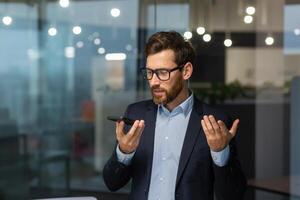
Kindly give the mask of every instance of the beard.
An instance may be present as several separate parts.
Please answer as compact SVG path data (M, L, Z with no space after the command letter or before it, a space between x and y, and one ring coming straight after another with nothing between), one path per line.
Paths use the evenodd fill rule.
M153 102L158 105L163 104L161 105L166 105L174 100L179 94L182 90L183 89L184 81L178 78L172 86L168 89L162 88L158 86L155 86L151 87L151 93L153 98ZM154 93L157 92L162 93L158 95L157 95Z

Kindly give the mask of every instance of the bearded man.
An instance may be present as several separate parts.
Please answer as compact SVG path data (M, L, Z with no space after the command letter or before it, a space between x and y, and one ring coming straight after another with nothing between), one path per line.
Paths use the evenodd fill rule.
M152 100L141 101L128 106L124 116L136 120L132 126L125 125L124 121L116 122L116 132L117 144L113 154L106 164L103 170L103 178L108 188L112 191L116 191L132 180L131 191L129 195L129 200L213 200L214 196L220 200L242 200L246 186L246 180L238 160L234 137L237 131L239 120L237 119L232 122L226 114L198 100L188 86L188 81L192 75L195 53L192 45L175 31L154 33L149 39L145 47L146 61L146 67L142 69L142 73L148 81L152 96Z

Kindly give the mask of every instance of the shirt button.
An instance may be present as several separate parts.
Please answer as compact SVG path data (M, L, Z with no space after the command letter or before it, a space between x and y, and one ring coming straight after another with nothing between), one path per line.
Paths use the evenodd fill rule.
M166 136L165 139L168 140L168 136Z
M163 156L162 160L166 160L165 156L164 158Z
M160 181L163 181L163 178L161 176Z

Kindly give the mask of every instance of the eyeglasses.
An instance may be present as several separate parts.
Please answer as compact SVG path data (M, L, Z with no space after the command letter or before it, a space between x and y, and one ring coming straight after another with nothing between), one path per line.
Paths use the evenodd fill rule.
M144 68L141 70L143 75L147 80L151 80L152 78L155 73L158 78L158 79L162 81L166 81L170 79L170 76L171 72L178 70L180 70L185 66L183 65L176 67L172 69L167 69L163 68L152 70L154 69Z

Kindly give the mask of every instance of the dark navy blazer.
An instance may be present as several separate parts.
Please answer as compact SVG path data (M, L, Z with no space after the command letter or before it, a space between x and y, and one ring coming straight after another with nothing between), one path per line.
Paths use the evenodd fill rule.
M234 139L230 143L230 157L226 166L222 167L215 165L211 157L210 150L204 133L202 129L200 120L203 118L203 115L213 115L219 120L224 121L227 127L231 127L232 123L228 116L218 110L200 102L195 97L194 103L180 157L177 175L175 192L174 196L176 200L213 200L215 195L218 200L242 200L246 187L246 180L240 166L237 156ZM134 119L145 119L145 128L140 140L139 145L129 166L127 166L117 161L117 157L115 151L104 167L103 172L103 177L107 186L111 191L115 191L121 188L132 178L132 182L131 191L129 195L129 200L147 200L152 167L155 127L157 110L158 106L154 104L152 100L148 100L129 105L124 116Z

